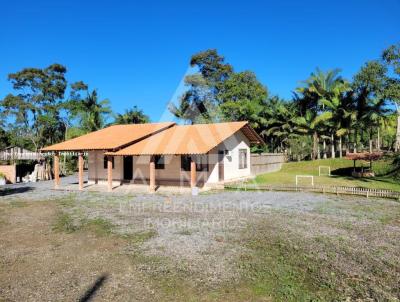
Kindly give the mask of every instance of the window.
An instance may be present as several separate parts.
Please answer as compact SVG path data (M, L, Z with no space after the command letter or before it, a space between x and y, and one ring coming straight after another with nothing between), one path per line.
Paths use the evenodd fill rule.
M107 169L108 167L108 161L107 156L104 156L103 165L104 169ZM111 157L112 165L112 169L114 169L114 157Z
M194 156L194 160L196 164L196 171L208 171L208 155L206 154L202 155L198 155ZM191 170L190 168L191 164L192 156L188 155L182 155L181 158L181 170L185 171L189 171Z
M243 169L247 168L247 149L239 149L239 169Z
M160 155L155 155L154 157L155 165L155 169L165 169L165 163L164 156Z

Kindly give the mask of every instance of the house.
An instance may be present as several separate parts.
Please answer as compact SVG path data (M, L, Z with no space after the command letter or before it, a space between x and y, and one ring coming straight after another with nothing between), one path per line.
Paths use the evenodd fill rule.
M115 186L125 183L149 185L150 191L154 191L157 185L175 185L197 187L209 186L227 181L250 176L250 144L260 144L264 142L246 121L222 123L187 125L179 125L170 122L162 123L123 125L116 125L57 144L44 148L41 152L54 152L55 185L59 187L59 152L77 152L79 156L79 188L83 190L83 154L88 153L88 183L98 184L102 183L107 184L109 192Z

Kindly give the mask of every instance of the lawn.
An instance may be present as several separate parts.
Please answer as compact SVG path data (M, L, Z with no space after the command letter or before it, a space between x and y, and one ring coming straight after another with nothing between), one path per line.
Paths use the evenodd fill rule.
M92 193L66 193L42 190L8 195L0 198L0 301L87 301L180 301L398 301L400 297L398 282L400 278L400 203L392 200L366 199L307 193L267 192L225 192L193 197L152 195L119 195Z
M353 166L353 161L345 159L325 159L323 160L293 162L285 163L280 171L257 176L253 181L257 184L280 185L284 184L289 185L295 185L295 181L296 175L313 175L315 185L340 186L348 186L369 188L378 189L387 189L396 191L400 191L400 180L386 174L393 169L391 160L390 159L373 162L373 169L376 175L374 178L354 178L348 174L351 170ZM318 170L319 166L330 166L332 176L318 176ZM310 185L311 181L310 179L301 179L301 185ZM362 163L358 163L358 168ZM364 163L365 168L368 163Z

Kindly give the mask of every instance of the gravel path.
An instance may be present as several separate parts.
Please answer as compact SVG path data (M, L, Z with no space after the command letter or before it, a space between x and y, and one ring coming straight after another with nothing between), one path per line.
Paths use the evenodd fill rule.
M81 258L90 257L90 253L105 255L102 263L80 262L76 265L76 271L83 265L88 272L95 268L100 271L102 265L118 269L114 276L123 275L133 279L138 292L147 291L148 286L135 279L138 273L148 276L188 279L199 288L216 289L226 284L239 283L243 274L238 264L244 256L254 254L243 241L243 234L248 234L258 242L268 239L265 246L277 238L283 242L292 244L297 249L303 246L320 261L334 261L327 265L343 275L368 280L375 278L375 271L384 269L390 280L395 280L398 276L396 269L400 260L398 243L400 239L399 224L399 203L394 201L309 193L240 191L210 192L200 195L125 194L52 190L53 181L36 183L9 185L0 190L0 206L8 213L15 213L3 227L14 225L21 228L18 235L9 234L9 242L3 253L14 260L10 245L15 237L27 234L19 244L26 245L30 237L41 242L48 258L54 259L53 250L46 245L49 239L34 237L43 234L58 243L60 235L51 232L51 222L60 209L78 223L100 219L108 221L112 224L112 231L119 238L139 238L140 244L122 243L113 239L89 238L96 241L90 246L91 252L82 251ZM69 251L81 250L82 243L88 240L83 234L64 235L79 239L55 244L57 254L70 259ZM133 268L131 263L126 269L121 260L116 260L115 255L124 259L133 255L142 255L139 264ZM62 178L62 185L76 181L76 176ZM98 252L98 247L103 245L108 252ZM20 220L33 222L30 228ZM68 264L67 260L60 260L59 265ZM115 285L123 282L115 277ZM382 291L381 287L375 287L374 292ZM44 228L38 233L29 231ZM392 289L395 284L386 281ZM20 266L22 276L25 268ZM7 222L7 214L2 217ZM9 229L18 231L14 226ZM23 204L33 209L24 208ZM113 294L111 290L106 295Z

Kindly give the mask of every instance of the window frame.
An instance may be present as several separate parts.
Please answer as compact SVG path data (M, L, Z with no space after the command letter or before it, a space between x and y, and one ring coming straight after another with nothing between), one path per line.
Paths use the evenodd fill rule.
M244 148L240 149L239 148L238 157L238 169L242 170L243 169L247 169L248 167L248 149L242 149ZM244 159L242 161L242 157L243 155Z

